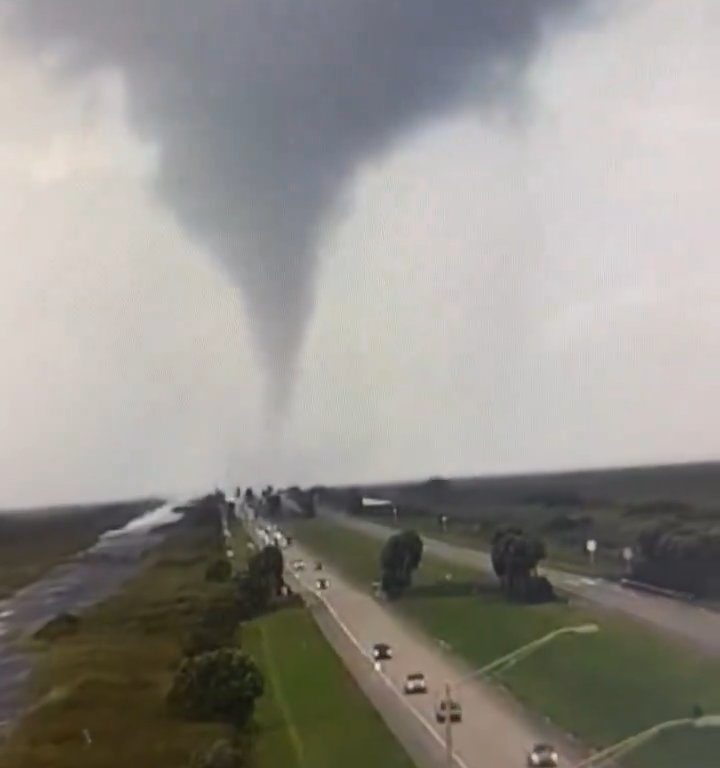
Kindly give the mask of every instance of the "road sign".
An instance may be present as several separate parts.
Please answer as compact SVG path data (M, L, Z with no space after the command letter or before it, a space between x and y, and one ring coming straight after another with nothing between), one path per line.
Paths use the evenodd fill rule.
M597 549L597 544L596 540L592 539L589 539L586 543L586 550L590 553L594 553Z
M633 551L631 547L625 547L623 550L622 555L624 559L624 560L628 561L632 560L633 556Z

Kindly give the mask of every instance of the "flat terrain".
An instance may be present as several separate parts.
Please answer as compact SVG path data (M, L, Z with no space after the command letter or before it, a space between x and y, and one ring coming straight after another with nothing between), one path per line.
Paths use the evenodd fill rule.
M191 753L225 734L223 725L189 723L169 717L164 700L185 641L211 603L222 606L227 602L227 586L206 582L203 575L214 540L206 529L184 528L173 535L148 558L146 569L120 592L82 615L79 632L48 643L36 643L36 667L31 684L32 700L37 702L12 734L0 757L2 768L176 768L187 766ZM92 742L88 744L82 732L87 731Z
M413 764L363 695L303 607L284 608L237 626L234 582L214 583L205 579L206 565L221 553L220 527L200 517L178 523L170 530L167 540L148 556L144 570L119 593L81 615L78 631L47 642L32 641L28 650L37 654L30 694L32 706L0 750L0 766L8 768L189 768L192 754L205 749L218 738L229 735L226 725L188 722L170 715L166 705L166 695L180 657L200 628L221 634L226 644L238 643L254 656L266 675L266 690L257 712L257 750L249 763L255 768L312 768L381 765L391 768L413 768ZM237 533L238 566L244 565L244 539Z
M497 525L515 524L542 536L547 543L551 559L576 571L589 569L584 544L589 537L595 539L599 546L593 572L616 577L624 572L623 547L634 545L640 532L648 526L658 523L679 524L702 535L720 525L720 462L575 472L450 479L438 478L423 481L359 487L364 494L392 500L400 506L402 518L425 518L424 526L438 530L437 515L448 515L448 534L469 546L486 545Z
M548 567L543 563L540 570L547 575L555 586L564 593L589 603L601 609L614 611L645 622L659 632L672 635L704 653L711 653L720 657L720 612L708 609L704 606L682 600L653 595L622 587L617 583L600 578L577 575L566 571ZM467 548L426 536L424 540L426 552L449 562L491 575L493 582L494 578L490 557L486 552ZM335 514L332 518L339 524L384 541L392 529L366 519Z
M291 608L263 617L248 624L243 631L243 645L257 660L265 674L267 690L258 710L257 719L260 730L255 764L264 768L366 768L371 765L386 768L412 768L412 763L345 669L305 608Z
M121 527L135 517L159 504L157 500L142 501L81 507L64 507L19 511L0 511L0 599L37 579L54 566L71 556L91 546L102 533L109 529Z
M406 739L410 738L413 754L420 749L424 757L422 765L445 768L445 727L435 721L435 708L447 682L456 683L468 670L456 657L442 651L437 643L421 633L400 615L345 578L332 564L326 561L322 568L330 586L315 597L354 645L354 660L344 656L364 684L385 686L386 698L379 702L379 709L387 720L395 722L404 717L406 723ZM530 717L513 702L487 686L470 680L453 693L462 706L463 722L453 726L453 742L456 768L484 768L489 765L506 766L522 766L531 744L551 738L562 754L561 765L565 768L581 759L577 747L538 718ZM403 690L406 674L420 671L427 677L428 693L409 696ZM380 671L375 670L371 657L372 645L377 642L387 642L393 650L393 659L382 662ZM298 577L309 590L313 590L316 574L309 568ZM295 544L290 555L309 557L309 551Z
M720 660L687 652L687 648L656 635L636 623L605 615L599 619L578 606L558 604L532 607L509 605L498 593L494 584L476 571L427 556L418 574L415 588L392 608L424 631L429 638L441 640L472 667L477 667L558 627L597 621L602 629L597 635L561 638L502 675L501 682L530 709L550 717L553 723L591 747L606 745L657 722L687 715L696 702L708 712L720 710ZM376 576L380 541L321 520L295 523L294 534L312 550L340 565L343 574L365 589ZM633 754L624 764L641 768L672 768L682 764L700 768L716 767L720 744L719 731L677 731ZM446 573L452 574L451 583L444 580Z

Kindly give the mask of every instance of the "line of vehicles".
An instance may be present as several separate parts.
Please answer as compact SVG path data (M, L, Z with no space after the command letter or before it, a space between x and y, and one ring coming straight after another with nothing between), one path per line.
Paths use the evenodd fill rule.
M559 759L557 751L551 744L539 743L533 746L527 757L527 765L531 768L557 768ZM452 699L442 698L438 702L435 708L435 719L438 724L459 723L463 720L462 708L459 702ZM428 689L426 678L422 672L414 672L407 675L402 689L406 695L423 694L427 693ZM373 644L372 651L372 657L377 662L388 661L393 658L393 652L391 646L383 641Z
M527 756L527 768L557 768L559 760L558 752L553 745L546 743L538 743L533 746ZM460 703L454 699L440 698L435 707L435 719L438 724L457 724L463 722L463 711ZM267 522L257 527L258 536L264 545L275 544L284 550L292 544L292 538L284 533L274 524ZM424 673L415 671L407 674L403 686L403 693L408 696L428 694L428 684ZM376 642L371 649L372 659L378 663L393 660L393 650L387 642ZM311 566L315 577L315 588L319 591L326 591L330 585L329 579L323 570L323 563L316 559ZM307 571L308 567L302 558L294 558L289 565L296 574Z

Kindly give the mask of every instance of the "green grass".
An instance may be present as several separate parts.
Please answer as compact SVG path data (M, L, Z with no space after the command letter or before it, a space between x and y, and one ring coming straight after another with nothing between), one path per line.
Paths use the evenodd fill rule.
M218 543L206 529L181 526L151 555L144 570L120 592L82 615L78 633L38 646L31 694L36 704L11 735L0 757L2 768L185 768L193 751L206 746L226 733L225 726L190 723L170 717L165 704L165 697L182 650L182 643L209 605L225 605L230 587L205 581L204 570ZM86 745L82 730L89 731L93 744Z
M514 523L524 529L541 535L546 544L548 556L543 563L556 569L576 573L613 578L619 578L627 574L624 562L620 560L617 548L611 551L601 547L594 563L590 563L588 557L578 544L572 546L557 536L549 535L538 526L538 519L542 515L527 513L523 515L516 513L514 517L506 512L504 518L505 524ZM369 520L389 527L401 529L413 529L426 536L460 546L487 552L491 549L491 540L493 532L500 522L482 521L471 519L455 519L451 521L447 531L440 530L436 516L416 514L403 514L396 520L388 516L379 517L367 516ZM628 542L632 542L635 538L629 537ZM598 535L593 532L585 535Z
M588 746L604 746L660 721L689 715L692 705L699 702L707 712L720 712L720 660L702 657L632 621L602 614L598 617L571 605L519 606L506 603L486 576L427 556L415 580L416 587L394 607L434 638L442 639L473 666L482 665L558 627L596 621L602 627L598 635L562 637L514 667L501 680L527 706L550 717L560 727L579 736ZM318 519L294 525L294 534L324 558L337 562L348 577L365 586L377 577L377 565L381 542ZM720 730L707 730L672 733L634 753L624 764L641 768L674 768L684 764L696 768L716 768L720 751ZM454 593L436 584L446 572L452 573L454 585L468 585Z
M244 627L243 644L257 660L265 675L267 689L258 709L257 718L260 729L257 746L257 764L266 768L365 768L372 765L387 768L411 768L412 763L355 683L304 608L291 608L257 619Z

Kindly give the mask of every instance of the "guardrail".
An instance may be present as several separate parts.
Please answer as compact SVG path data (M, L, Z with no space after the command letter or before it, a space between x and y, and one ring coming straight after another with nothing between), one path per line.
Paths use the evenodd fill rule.
M669 589L630 579L624 578L620 580L620 584L625 587L663 596L678 599L689 601L694 601L697 597L692 593Z

